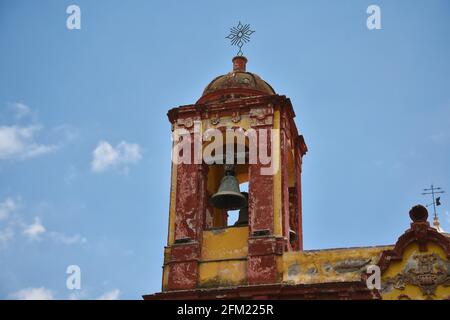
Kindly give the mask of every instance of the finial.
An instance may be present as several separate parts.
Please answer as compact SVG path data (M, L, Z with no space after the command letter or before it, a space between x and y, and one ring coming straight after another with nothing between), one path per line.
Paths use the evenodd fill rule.
M409 211L409 215L412 221L416 223L419 222L426 222L428 217L428 212L426 208L424 206L420 205L416 205Z
M230 33L226 38L230 39L231 41L231 45L236 45L239 49L237 56L242 56L243 54L242 50L242 46L246 43L250 41L250 35L256 31L254 31L250 30L250 25L248 24L243 25L240 21L237 26L238 27L234 27L230 28Z

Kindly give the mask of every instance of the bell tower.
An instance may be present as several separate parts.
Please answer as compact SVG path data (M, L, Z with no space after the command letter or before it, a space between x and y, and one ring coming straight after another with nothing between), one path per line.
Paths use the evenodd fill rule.
M232 71L212 80L196 103L173 108L168 113L173 135L173 150L168 236L164 256L162 293L233 286L247 286L280 282L281 257L285 252L302 250L302 216L301 183L302 159L308 149L294 122L295 115L290 99L275 93L274 89L257 75L246 70L247 59L243 56L237 56L232 59ZM239 210L239 220L231 224L228 215L231 210Z

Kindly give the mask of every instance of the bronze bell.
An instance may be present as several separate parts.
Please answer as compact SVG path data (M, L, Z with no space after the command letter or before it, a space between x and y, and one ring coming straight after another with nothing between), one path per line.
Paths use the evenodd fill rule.
M213 207L221 209L231 210L235 210L243 208L247 205L247 200L244 195L240 191L239 186L239 182L235 176L234 165L225 165L225 175L222 179L218 190L215 194L211 196L209 202Z
M239 217L237 221L235 222L234 226L241 226L248 225L248 217L249 219L248 212L248 193L246 192L242 192L246 199L246 203L245 207L241 208L239 212Z

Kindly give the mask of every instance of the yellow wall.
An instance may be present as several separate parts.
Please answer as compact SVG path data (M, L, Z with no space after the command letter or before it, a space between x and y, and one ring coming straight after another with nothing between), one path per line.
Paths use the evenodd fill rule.
M212 287L227 286L241 284L246 281L246 269L247 263L246 259L248 247L247 245L248 237L248 226L243 227L234 227L204 231L203 234L202 257L199 268L199 287Z
M393 261L381 276L382 287L380 291L382 298L387 300L408 299L450 299L450 262L446 257L444 250L430 241L427 245L428 251L420 252L417 244L410 245L405 251L401 261ZM393 249L393 245L380 247L371 247L317 250L298 252L287 252L283 254L283 261L282 270L284 283L291 284L306 284L351 281L360 281L363 273L368 265L377 265L383 251ZM397 282L395 277L400 274L404 274L412 268L418 273L416 256L429 255L435 254L444 271L439 277L446 278L446 283L438 284L433 295L425 295L417 283L406 283L403 290L392 285ZM437 275L439 263L435 263L429 274L425 274L421 279L427 279ZM420 279L420 276L415 276L414 279Z
M215 287L213 288L231 286L242 285L246 283L246 274L247 262L238 260L230 260L226 261L201 263L199 267L199 286L204 288L209 287Z
M248 226L242 227L233 227L203 231L202 260L218 260L238 258L246 258L247 253Z

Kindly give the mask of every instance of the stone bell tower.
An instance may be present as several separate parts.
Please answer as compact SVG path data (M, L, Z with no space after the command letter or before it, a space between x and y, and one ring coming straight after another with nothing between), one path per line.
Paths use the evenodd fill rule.
M173 161L167 246L164 251L163 282L161 295L179 292L179 297L190 298L189 292L221 287L250 286L258 284L271 284L280 282L280 269L281 257L285 252L302 250L302 216L301 183L302 159L308 149L294 122L295 114L289 98L275 93L274 89L257 75L246 70L247 59L240 55L232 59L232 71L213 80L206 87L201 97L196 103L173 108L167 113L173 132L182 132L174 138L174 144L187 140L189 152L183 149L182 156L178 151L172 156L189 161ZM248 219L240 217L241 223L231 225L227 220L227 210L216 206L211 199L223 185L222 179L227 172L231 172L231 180L236 182L236 188L245 183L249 188L244 203L248 208ZM249 133L241 143L243 157L233 164L233 171L227 171L227 165L221 162L221 155L215 154L217 161L213 163L205 161L202 157L211 141L207 136L211 130L223 133L223 146L233 146L232 151L237 150L239 142L225 140L226 131ZM200 154L200 161L194 158ZM233 193L239 195L239 189Z

